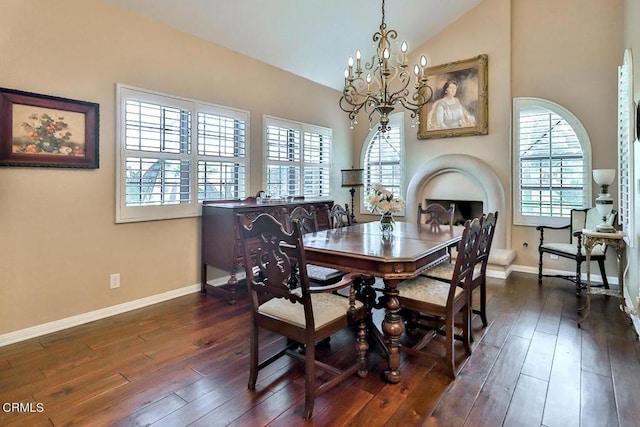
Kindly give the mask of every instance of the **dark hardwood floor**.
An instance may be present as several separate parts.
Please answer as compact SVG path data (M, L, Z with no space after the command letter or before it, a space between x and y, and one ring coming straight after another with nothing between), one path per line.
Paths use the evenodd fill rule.
M56 426L79 425L104 426L219 426L223 425L256 426L328 425L387 426L425 425L430 426L640 426L640 346L632 328L618 308L617 298L593 296L591 317L581 330L577 328L579 299L575 298L573 284L559 279L546 279L542 288L537 287L536 276L515 273L506 281L489 279L489 326L482 329L479 317L474 317L473 353L465 362L462 345L456 344L463 367L455 382L448 377L441 357L444 353L443 338L437 337L427 346L425 358L402 356L402 383L393 386L381 380L385 364L379 349L373 347L369 357L370 373L366 379L351 378L316 400L312 421L303 422L303 365L286 358L260 372L257 391L248 390L248 312L246 296L232 306L210 296L194 294L121 315L0 348L0 426ZM318 349L321 356L338 365L348 363L355 355L353 332L346 330ZM266 352L283 343L276 335L262 334L262 347ZM30 413L11 410L10 403L32 404Z

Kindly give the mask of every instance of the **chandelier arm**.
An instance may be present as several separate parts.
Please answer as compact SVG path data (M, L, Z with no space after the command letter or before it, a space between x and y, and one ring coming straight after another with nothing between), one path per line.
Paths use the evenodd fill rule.
M427 97L426 97L419 101L415 102L408 100L404 97L403 98L399 98L398 100L403 107L409 110L413 110L417 111L425 105L431 100L431 96Z
M367 114L370 127L375 113L379 116L379 130L383 133L390 130L389 121L389 116L394 112L394 108L401 106L411 112L411 117L415 118L419 111L433 97L433 91L427 84L426 73L426 58L422 56L419 64L415 65L413 70L416 75L414 87L410 90L409 86L412 79L411 73L407 69L407 45L403 41L400 52L393 52L391 42L398 38L398 33L392 29L387 29L385 18L385 0L382 0L382 17L379 31L374 32L373 39L377 49L370 61L366 61L362 67L360 50L356 52L356 64L351 57L348 62L348 67L345 71L345 83L342 96L339 102L340 109L348 113L352 126L357 123L357 115L362 110ZM366 79L362 75L364 70Z
M410 82L410 78L405 79L402 77L398 79L398 81L403 82L403 86L398 90L390 94L389 99L389 103L393 104L394 103L399 99L404 98L408 96L409 92L407 88Z

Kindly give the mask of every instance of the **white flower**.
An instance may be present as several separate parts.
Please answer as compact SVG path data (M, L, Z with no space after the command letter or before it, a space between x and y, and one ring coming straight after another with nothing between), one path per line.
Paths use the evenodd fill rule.
M365 202L371 211L372 212L377 211L382 214L388 213L392 213L401 211L405 204L404 198L399 197L395 197L394 194L379 183L373 185L372 191L365 197Z

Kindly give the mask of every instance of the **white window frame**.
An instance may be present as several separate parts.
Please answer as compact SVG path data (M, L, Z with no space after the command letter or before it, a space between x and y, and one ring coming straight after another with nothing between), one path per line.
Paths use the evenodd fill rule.
M366 160L366 155L370 145L379 131L377 126L373 126L365 139L366 143L362 145L360 156L360 163L363 169L364 185L358 199L359 213L362 215L374 215L379 216L379 214L371 212L364 203L365 197L371 190L370 185L374 184L379 181L375 180L367 185L368 175L368 164ZM405 167L405 144L404 121L404 112L400 112L389 115L389 128L398 128L400 143L400 157L397 174L400 182L399 186L400 196L406 200L406 185L404 173ZM406 211L406 205L403 210L395 215L400 216L404 216Z
M592 190L591 175L592 166L591 145L589 137L583 125L570 111L556 103L544 99L531 97L513 98L512 129L513 182L512 190L513 194L514 225L533 226L541 225L552 226L565 226L569 219L565 217L556 217L523 215L521 211L520 174L519 141L519 118L521 109L534 106L542 107L559 115L572 127L582 148L583 156L583 184L582 195L584 207L592 207L592 201L591 194Z
M631 49L625 49L622 63L618 68L618 191L618 223L622 226L622 230L627 233L624 239L629 247L635 247L636 242L634 218L635 193L634 170L634 142L637 137L635 127L636 121L635 112L636 108L633 99L633 80L634 76L632 54Z
M116 123L116 223L122 223L170 219L201 216L201 210L200 205L202 201L198 199L198 161L216 161L220 160L245 164L245 187L242 192L246 193L250 182L249 167L250 115L248 111L218 105L130 86L118 83L116 87L117 110ZM170 156L153 151L145 152L127 150L125 133L126 113L126 105L127 99L134 99L138 101L179 108L191 112L190 130L191 138L191 146L187 153L174 154ZM143 206L126 206L126 168L125 163L128 156L137 157L170 158L177 158L190 161L189 203ZM245 154L244 158L234 157L220 157L198 154L197 145L198 141L197 128L198 113L207 113L235 119L245 122Z
M330 180L331 172L331 157L333 140L331 128L294 121L267 115L263 115L263 183L263 187L267 192L267 196L276 198L302 195L306 197L317 198L325 198L329 199L331 194L331 184ZM269 145L267 128L270 126L297 131L300 135L300 161L269 160L268 156L268 151ZM281 166L294 166L299 168L300 172L298 184L298 194L293 194L289 192L286 194L269 194L268 169L270 165ZM309 133L322 135L329 144L327 156L328 161L320 163L309 163L305 162L305 133ZM327 182L325 195L311 194L306 193L307 189L304 182L305 174L305 168L321 168L326 170Z

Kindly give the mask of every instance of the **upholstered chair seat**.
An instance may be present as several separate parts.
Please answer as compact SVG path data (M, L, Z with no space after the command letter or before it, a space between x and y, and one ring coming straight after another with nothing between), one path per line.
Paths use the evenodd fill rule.
M449 281L452 279L454 267L454 263L450 262L446 262L439 264L435 267L428 270L425 274L426 277L435 278L440 279L445 281ZM477 280L482 273L481 265L475 265L473 273L473 280Z
M343 319L348 312L349 308L349 300L339 295L328 293L315 293L311 295L311 303L313 308L315 329L319 329L330 323ZM258 311L262 314L272 316L288 323L302 328L306 327L304 307L302 304L292 304L289 300L274 298L262 304L258 307ZM355 301L355 309L360 310L364 305L359 301ZM300 295L302 294L299 288L291 292Z
M342 271L335 269L311 264L307 264L307 274L311 281L321 283L333 283L338 281L345 273Z
M576 245L571 243L544 243L541 247L548 250L558 251L569 254L573 255L577 255L578 251ZM605 256L605 248L602 244L598 244L593 247L591 254L592 257L597 256ZM586 257L586 252L583 246L581 249L581 254Z
M422 276L417 277L401 282L398 287L399 295L402 298L406 298L442 307L446 307L448 297L451 286L449 283L444 282ZM456 287L454 298L458 298L463 292L462 287Z

